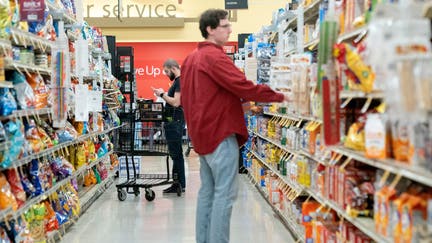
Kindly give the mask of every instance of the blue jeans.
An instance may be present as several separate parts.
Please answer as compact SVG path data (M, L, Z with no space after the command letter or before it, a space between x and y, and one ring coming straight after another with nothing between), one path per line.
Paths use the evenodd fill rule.
M172 174L174 179L178 179L178 181L182 187L182 188L186 188L185 169L184 160L182 148L182 138L184 127L184 122L180 121L174 121L164 123L165 135L167 142L169 154L173 161Z
M198 201L196 217L196 239L197 243L225 243L229 242L230 230L230 220L232 211L232 207L237 195L238 189L238 179L237 175L238 171L239 149L235 135L231 135L221 142L213 153L205 155L200 155L200 171L201 185L198 196Z

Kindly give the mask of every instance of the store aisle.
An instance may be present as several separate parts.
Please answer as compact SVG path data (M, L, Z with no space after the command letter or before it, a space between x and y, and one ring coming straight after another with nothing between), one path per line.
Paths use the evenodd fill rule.
M152 202L147 202L143 195L136 197L131 193L123 203L118 200L114 184L94 203L64 237L62 242L69 243L120 242L126 243L141 242L172 243L194 243L194 228L196 201L199 184L199 166L197 156L192 152L188 162L187 188L186 193L180 197L173 195L163 195L161 191L165 187L155 187L156 199ZM272 209L251 184L245 176L241 176L239 197L234 207L231 230L231 242L236 243L250 242L259 243L269 243L294 242L289 232L275 215ZM163 164L163 160L159 157L154 158L144 157L143 167L155 170ZM150 160L159 162L148 162ZM152 167L147 165L153 163Z

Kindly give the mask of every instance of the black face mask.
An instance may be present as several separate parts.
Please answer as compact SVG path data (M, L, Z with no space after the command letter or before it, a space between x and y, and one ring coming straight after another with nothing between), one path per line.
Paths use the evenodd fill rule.
M169 78L172 82L175 78L175 74L172 72L170 72L169 77Z

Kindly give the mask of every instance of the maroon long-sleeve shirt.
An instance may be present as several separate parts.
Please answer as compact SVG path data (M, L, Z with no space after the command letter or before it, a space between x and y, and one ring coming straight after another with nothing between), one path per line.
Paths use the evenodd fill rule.
M210 42L200 42L198 46L185 60L181 69L181 104L184 110L185 117L188 128L188 133L192 141L195 151L199 154L204 155L213 152L222 141L228 136L235 133L240 146L247 141L248 134L244 119L241 100L263 102L281 102L284 98L283 94L274 91L265 85L256 85L251 81L247 80L244 74L238 69L224 52L222 47Z

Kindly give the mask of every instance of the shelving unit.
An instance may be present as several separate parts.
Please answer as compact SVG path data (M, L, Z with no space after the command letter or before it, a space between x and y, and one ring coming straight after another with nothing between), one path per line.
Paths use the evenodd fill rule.
M52 71L48 68L38 67L40 66L24 64L19 62L8 59L6 59L5 62L5 69L8 70L17 70L23 73L38 73L38 74L50 76Z
M322 123L322 120L311 116L306 116L295 114L283 114L268 112L264 112L265 115L273 116L287 119L295 121L300 121L298 122L305 121L312 121Z
M359 36L363 36L367 33L368 27L366 26L362 26L364 27L361 27L352 31L347 32L342 34L338 37L338 41L339 43L342 42L355 38L357 38Z
M319 6L322 1L323 0L316 0L304 9L304 19L306 23L318 15ZM294 28L295 29L297 25L297 17L295 17L288 21L288 23L287 27L284 32L285 33L290 29Z
M267 202L272 208L274 212L278 215L293 234L295 237L295 239L301 242L305 242L304 232L305 231L300 228L298 223L297 223L290 217L284 214L280 209L276 207L269 201L269 197L268 193L265 189L265 188L260 187L253 177L250 175L253 173L249 168L248 170L248 179L250 179L257 189L260 194L265 198Z
M54 42L47 40L32 33L26 32L16 28L11 28L11 34L13 42L13 44L18 45L24 46L25 47L29 46L33 46L37 49L44 51L42 52L50 51L52 47L54 44Z
M432 187L432 173L427 171L423 168L418 167L402 162L393 159L379 160L369 159L365 157L363 153L345 148L341 146L331 148L334 152L339 153L363 163L367 164L373 167L381 169L401 176L428 186Z

